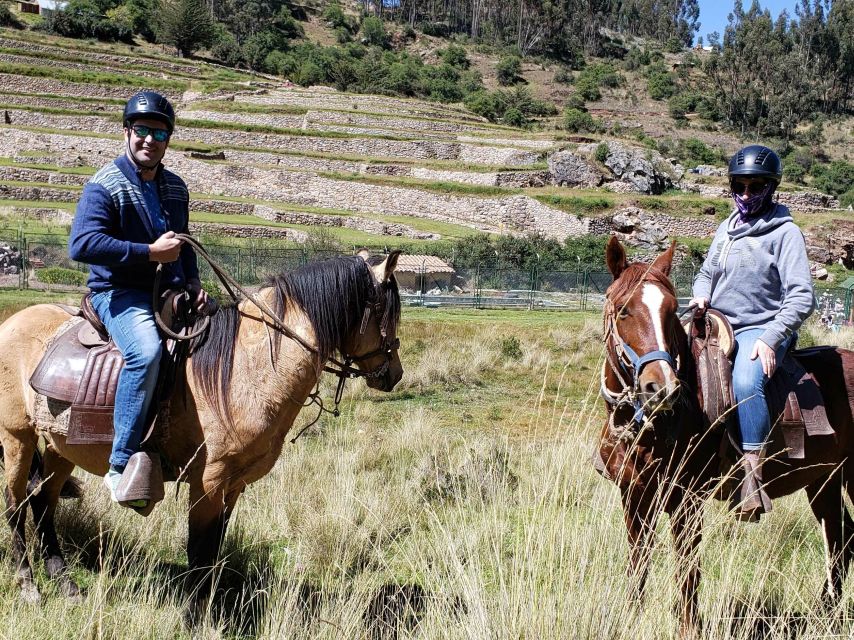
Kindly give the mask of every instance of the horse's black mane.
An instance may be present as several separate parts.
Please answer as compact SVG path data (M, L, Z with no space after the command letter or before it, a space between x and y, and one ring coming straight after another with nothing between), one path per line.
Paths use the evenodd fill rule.
M289 301L294 304L306 314L314 330L318 353L323 360L342 350L347 337L362 321L364 310L369 303L385 298L385 316L390 334L394 332L400 316L400 298L394 277L386 283L377 283L367 263L361 256L346 256L307 264L290 273L283 273L269 278L263 287L275 290L273 310L280 319ZM229 415L227 401L232 373L237 332L240 324L240 314L236 305L232 304L221 308L211 320L209 331L194 348L192 360L193 372L203 395L224 419ZM278 352L282 334L274 330L274 351ZM380 263L384 258L380 256L369 259L372 264Z

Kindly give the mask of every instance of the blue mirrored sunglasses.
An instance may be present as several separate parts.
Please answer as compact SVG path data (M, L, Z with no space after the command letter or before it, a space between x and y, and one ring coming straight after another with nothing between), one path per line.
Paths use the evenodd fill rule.
M167 129L154 128L142 125L133 125L131 128L135 135L140 138L144 139L151 135L154 140L158 142L164 142L168 140L171 135Z

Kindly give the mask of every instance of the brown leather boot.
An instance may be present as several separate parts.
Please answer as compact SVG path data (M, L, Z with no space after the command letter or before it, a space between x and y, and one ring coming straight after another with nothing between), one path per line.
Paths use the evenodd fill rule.
M733 507L738 520L748 522L758 522L761 514L770 512L772 507L770 499L765 492L762 485L761 462L762 457L760 451L746 451L741 459L739 473L741 477L738 491L733 494Z

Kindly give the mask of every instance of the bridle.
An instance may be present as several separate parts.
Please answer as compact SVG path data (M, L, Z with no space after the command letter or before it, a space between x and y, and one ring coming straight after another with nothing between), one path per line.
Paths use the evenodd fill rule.
M401 342L396 336L393 340L389 338L394 320L391 316L390 306L387 302L386 296L391 294L383 283L374 286L374 294L365 307L362 317L359 335L364 335L370 318L372 314L379 320L379 328L382 339L379 346L369 353L358 355L342 354L343 362L331 356L327 360L334 366L324 365L323 371L331 373L339 378L334 399L335 408L332 413L338 417L338 406L342 397L346 380L361 377L368 379L377 379L386 375L393 358L393 352L399 348ZM374 369L366 371L352 365L355 363L360 363L380 355L383 355L383 362ZM384 290L383 295L378 293Z
M382 339L380 345L369 353L354 355L342 353L342 361L331 356L327 358L331 365L324 365L323 370L337 376L338 381L334 398L334 407L331 411L325 408L319 394L319 377L315 388L304 405L317 404L320 409L317 417L302 429L292 441L293 442L309 427L316 423L324 411L331 413L336 417L340 416L339 405L342 398L346 381L355 378L377 379L387 375L395 350L399 348L400 342L398 338L389 339L389 335L394 335L396 318L392 317L391 306L388 302L388 295L394 295L386 283L374 284L373 292L363 311L359 334L364 336L371 314L377 318ZM206 260L235 303L240 299L235 290L239 292L259 310L262 322L297 343L307 351L319 357L321 354L318 349L289 327L262 301L245 289L215 261L197 241L187 234L176 234L176 238L190 244L198 255ZM375 369L364 371L352 365L383 355L383 360ZM207 324L188 336L176 336L184 340L197 336L207 328ZM275 370L272 341L271 337L270 350L271 361Z
M604 312L603 341L605 345L606 358L601 373L600 393L607 404L612 407L609 423L612 431L621 439L630 439L635 436L646 420L646 403L641 399L640 376L644 367L651 362L665 361L674 371L678 371L678 354L675 359L669 352L655 349L640 356L619 334L616 324L617 310L612 300L606 298ZM620 407L630 407L633 411L632 419L628 424L618 428L614 423L616 412ZM609 389L606 384L607 367L613 372L622 387L617 393Z

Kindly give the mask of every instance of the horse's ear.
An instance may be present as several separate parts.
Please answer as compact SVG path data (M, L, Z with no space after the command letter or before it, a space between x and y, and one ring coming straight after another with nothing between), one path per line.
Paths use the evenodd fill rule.
M625 251L623 247L616 236L611 236L606 248L606 263L609 270L612 274L615 280L619 277L622 272L627 268L628 264Z
M357 252L356 256L357 255L367 262L370 257L370 253L368 249L364 248L362 248Z
M382 269L382 282L387 282L392 276L397 265L399 256L403 253L401 250L392 250L383 263L380 265Z
M652 265L652 267L661 271L665 276L669 276L671 270L673 257L676 243L674 239L668 249L656 258Z

